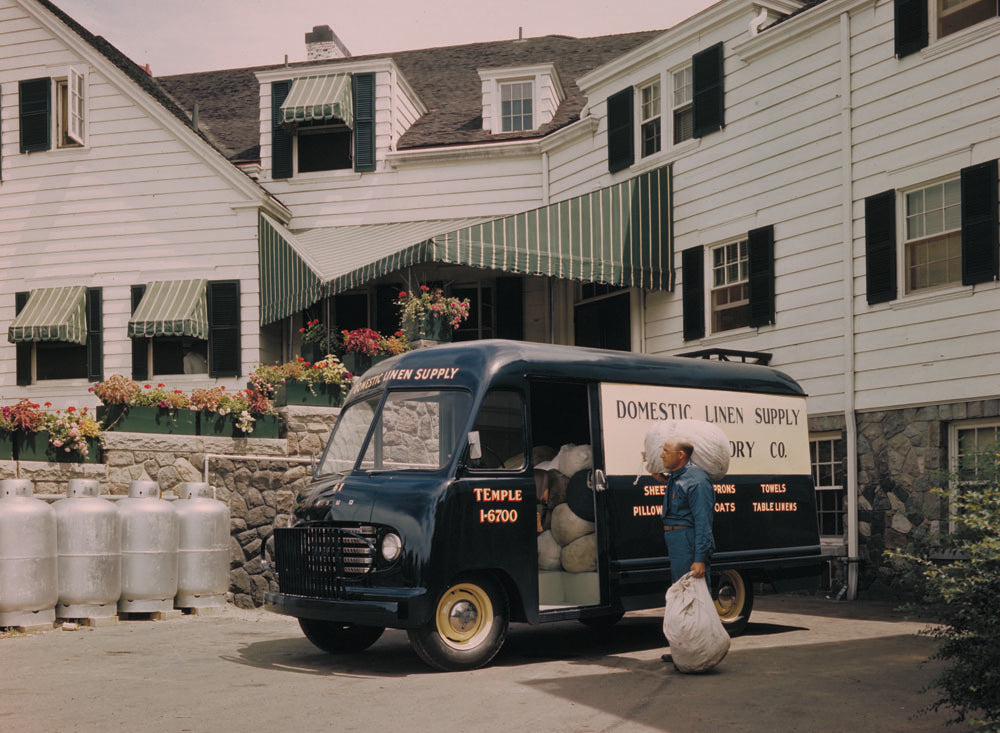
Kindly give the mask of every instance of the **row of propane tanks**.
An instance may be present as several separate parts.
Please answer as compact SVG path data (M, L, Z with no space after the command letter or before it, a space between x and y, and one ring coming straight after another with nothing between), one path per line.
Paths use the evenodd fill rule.
M114 502L102 497L96 479L70 479L65 497L50 504L34 495L32 482L24 479L0 480L0 626L34 626L54 623L56 619L100 619L124 613L154 613L179 608L204 608L224 605L229 584L229 510L226 504L213 498L213 489L206 483L192 482L181 484L177 501L163 500L157 481L133 481L126 496Z

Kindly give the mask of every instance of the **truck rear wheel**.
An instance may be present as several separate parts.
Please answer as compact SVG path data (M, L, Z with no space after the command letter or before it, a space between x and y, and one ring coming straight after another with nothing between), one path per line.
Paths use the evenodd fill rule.
M384 627L361 626L336 622L304 618L298 618L299 625L307 639L319 649L332 654L340 654L360 652L368 648L380 638L384 631Z
M506 595L501 585L488 576L475 576L457 580L442 593L436 606L434 616L422 627L407 631L412 646L420 658L434 668L445 671L455 671L473 669L486 665L496 654L506 639L509 612Z
M744 631L749 621L754 599L752 586L742 574L735 570L730 569L722 572L718 582L715 606L723 625L730 636L738 636Z

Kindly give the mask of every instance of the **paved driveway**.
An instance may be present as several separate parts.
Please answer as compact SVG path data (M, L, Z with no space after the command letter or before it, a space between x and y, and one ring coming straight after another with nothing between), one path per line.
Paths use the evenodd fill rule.
M943 731L945 715L910 717L931 699L919 689L933 675L934 667L919 665L934 650L931 641L914 635L924 624L907 620L884 604L770 596L760 598L746 635L734 640L730 654L712 674L682 675L660 661L662 638L659 612L630 613L607 638L599 638L575 621L540 627L516 626L493 666L471 672L442 674L428 670L409 648L404 632L389 631L367 653L335 658L313 648L301 635L295 619L229 607L218 617L184 617L162 622L129 620L115 626L0 638L0 731L7 733L131 732L302 731L498 731L523 733L603 731L731 732Z

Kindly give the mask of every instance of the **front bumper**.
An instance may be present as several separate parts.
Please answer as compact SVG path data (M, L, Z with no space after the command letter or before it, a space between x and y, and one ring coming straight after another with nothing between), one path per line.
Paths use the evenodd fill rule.
M356 593L353 599L334 599L300 596L271 591L264 593L264 606L269 611L294 617L315 619L369 626L400 628L416 628L422 626L431 615L426 590L422 588L407 589L365 589Z

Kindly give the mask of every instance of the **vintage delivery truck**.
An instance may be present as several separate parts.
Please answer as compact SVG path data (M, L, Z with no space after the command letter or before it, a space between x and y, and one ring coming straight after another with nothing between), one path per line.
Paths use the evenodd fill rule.
M375 642L386 627L406 629L414 651L428 664L442 670L472 669L487 664L502 647L511 621L537 624L574 618L593 627L612 625L627 611L662 606L670 577L660 514L664 488L641 467L644 435L659 420L705 420L725 431L731 454L728 474L717 483L714 525L717 548L710 568L718 612L732 634L741 632L752 612L754 583L768 582L779 589L818 577L821 554L809 454L805 394L792 378L765 366L678 357L666 357L500 340L489 340L421 349L383 361L355 380L308 489L297 496L293 526L275 529L273 544L264 547L264 563L276 573L278 590L265 595L269 610L297 617L308 640L329 653L361 651ZM558 480L561 505L543 495L559 467L574 474Z

